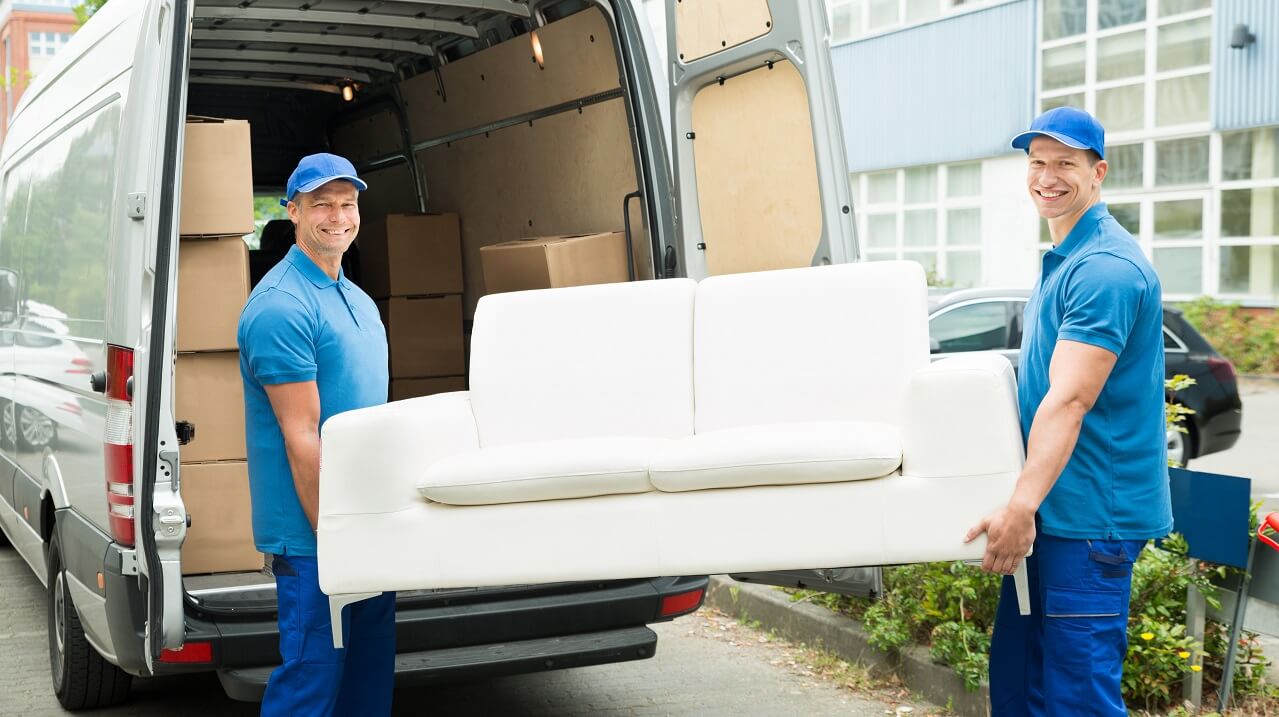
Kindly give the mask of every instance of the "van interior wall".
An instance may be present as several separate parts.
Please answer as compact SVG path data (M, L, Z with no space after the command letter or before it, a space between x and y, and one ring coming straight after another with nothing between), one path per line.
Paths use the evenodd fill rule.
M615 231L624 229L623 198L639 188L630 127L621 94L544 117L430 147L415 154L425 185L427 211L456 213L460 216L465 280L464 313L469 318L484 290L479 247L525 237ZM620 90L620 80L610 29L603 14L593 7L544 26L537 31L545 60L542 68L533 60L530 35L519 36L405 81L400 85L413 144L428 143L527 114ZM407 163L367 171L370 189L361 200L362 215L417 211L416 192ZM388 153L387 129L397 125L390 116L371 115L333 130L334 147L358 162ZM640 202L629 203L637 278L652 278L651 250L645 233Z

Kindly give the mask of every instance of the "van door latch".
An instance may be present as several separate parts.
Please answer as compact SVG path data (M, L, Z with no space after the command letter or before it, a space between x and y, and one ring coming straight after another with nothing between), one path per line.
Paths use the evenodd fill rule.
M146 192L137 192L127 194L127 212L130 219L137 220L145 219L146 205Z

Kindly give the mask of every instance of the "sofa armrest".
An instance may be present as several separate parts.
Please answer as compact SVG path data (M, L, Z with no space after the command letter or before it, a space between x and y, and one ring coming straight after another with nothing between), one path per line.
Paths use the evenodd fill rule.
M422 499L416 486L422 474L429 465L443 457L479 447L478 434L467 391L416 398L343 413L330 418L322 428L319 514L322 521L324 516L391 512L403 509Z
M1012 472L1019 473L1024 463L1024 445L1021 433L1015 381L1012 366L1002 354L974 353L941 360L915 372L909 389L902 430L903 474L918 477L938 477L995 474Z

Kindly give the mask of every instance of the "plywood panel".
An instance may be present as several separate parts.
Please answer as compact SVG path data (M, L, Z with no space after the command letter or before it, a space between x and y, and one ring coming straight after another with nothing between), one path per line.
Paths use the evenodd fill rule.
M416 189L409 165L405 162L385 168L362 173L360 177L368 183L368 189L360 194L359 201L360 212L363 219L385 216L394 213L413 213L418 211Z
M418 162L431 190L428 211L455 212L460 215L465 279L464 312L469 319L483 290L479 247L528 236L613 231L623 229L623 197L638 188L624 106L619 99L584 108L582 112L564 113L528 124L523 124L418 153ZM647 240L638 219L640 202L634 201L631 208L637 263L644 267L641 278L650 277Z
M771 70L762 68L731 79L722 85L710 84L695 96L692 111L697 188L707 265L710 275L805 266L810 264L819 242L822 226L817 172L806 92L802 77L789 62L777 62Z
M408 113L412 140L417 143L620 87L620 82L609 28L603 14L594 7L540 28L538 34L543 50L544 68L539 68L533 59L530 36L524 35L442 66L439 73L425 73L400 83Z
M767 34L771 28L771 14L766 0L679 0L675 6L676 38L679 57L682 61L689 62Z
M402 137L398 117L389 110L358 118L348 123L334 127L333 140L335 152L342 155L355 162L403 151Z

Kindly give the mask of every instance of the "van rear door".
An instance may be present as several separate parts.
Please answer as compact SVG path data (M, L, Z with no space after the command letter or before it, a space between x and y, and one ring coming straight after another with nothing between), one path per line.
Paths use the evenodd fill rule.
M857 258L843 139L834 89L825 5L821 0L686 0L667 4L667 43L673 136L672 140L680 241L676 248L686 275L698 279L709 275L847 262Z
M186 534L186 512L179 492L178 445L173 409L173 368L180 183L192 6L191 0L148 0L143 41L139 42L134 85L153 88L154 98L148 117L135 117L145 140L154 148L139 174L146 195L144 212L149 229L143 281L142 340L134 359L132 403L135 417L136 538L139 569L146 576L147 602L146 655L149 667L159 660L163 651L181 649L185 637L180 548Z
M849 262L858 258L842 131L834 87L826 9L823 0L684 0L666 3L667 53L679 242L675 248L685 275L699 279L711 275ZM859 595L876 595L882 590L879 567L743 574L732 576L741 580Z

